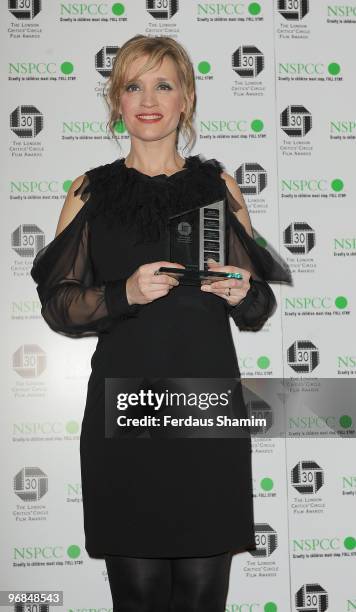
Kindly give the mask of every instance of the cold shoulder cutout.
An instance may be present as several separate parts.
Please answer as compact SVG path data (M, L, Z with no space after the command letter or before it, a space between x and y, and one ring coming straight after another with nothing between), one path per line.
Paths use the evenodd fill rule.
M75 216L53 240L37 253L32 265L31 276L37 284L37 291L41 304L41 314L51 329L63 335L75 338L96 335L109 329L114 319L129 316L136 316L140 305L128 305L126 293L126 278L118 278L96 286L90 253L90 236L89 213L92 203L90 195L90 181L87 174L74 194L80 196L84 203Z

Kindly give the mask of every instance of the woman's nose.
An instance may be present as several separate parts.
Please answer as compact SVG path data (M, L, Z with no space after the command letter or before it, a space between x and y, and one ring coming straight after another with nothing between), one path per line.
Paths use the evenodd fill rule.
M156 97L156 93L151 91L144 91L142 94L141 99L141 103L145 105L152 106L156 105L157 101Z

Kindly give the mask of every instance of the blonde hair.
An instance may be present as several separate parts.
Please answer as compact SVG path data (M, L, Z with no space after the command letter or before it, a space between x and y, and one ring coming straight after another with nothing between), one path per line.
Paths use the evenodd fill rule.
M119 109L121 92L124 86L128 68L135 59L147 55L147 60L141 69L134 77L137 78L160 63L164 56L170 57L175 63L185 103L185 112L182 112L177 128L176 145L177 147L180 131L187 142L185 148L195 145L196 135L193 123L196 106L196 95L194 71L192 63L184 47L171 37L161 36L153 37L141 35L135 35L120 47L115 57L111 74L107 82L104 96L110 112L109 125L111 133L117 138L115 128L117 121L121 119ZM189 97L194 93L192 101Z

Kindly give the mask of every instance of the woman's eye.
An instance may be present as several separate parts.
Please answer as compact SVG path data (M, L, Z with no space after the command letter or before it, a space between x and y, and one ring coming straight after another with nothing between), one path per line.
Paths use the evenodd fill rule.
M166 83L161 83L157 86L160 88L162 87L167 90L171 90L172 89L170 85ZM139 86L133 82L132 84L130 84L126 87L126 91L132 91L135 89L131 89Z

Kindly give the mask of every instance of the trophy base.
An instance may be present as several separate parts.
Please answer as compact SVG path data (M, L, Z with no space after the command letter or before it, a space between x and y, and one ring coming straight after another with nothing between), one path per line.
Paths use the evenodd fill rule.
M242 275L240 273L222 272L206 270L192 270L170 267L161 267L155 272L155 276L162 273L169 275L178 280L181 285L192 285L201 286L201 284L209 284L215 281L221 280L225 280L229 278L233 278L242 279Z

